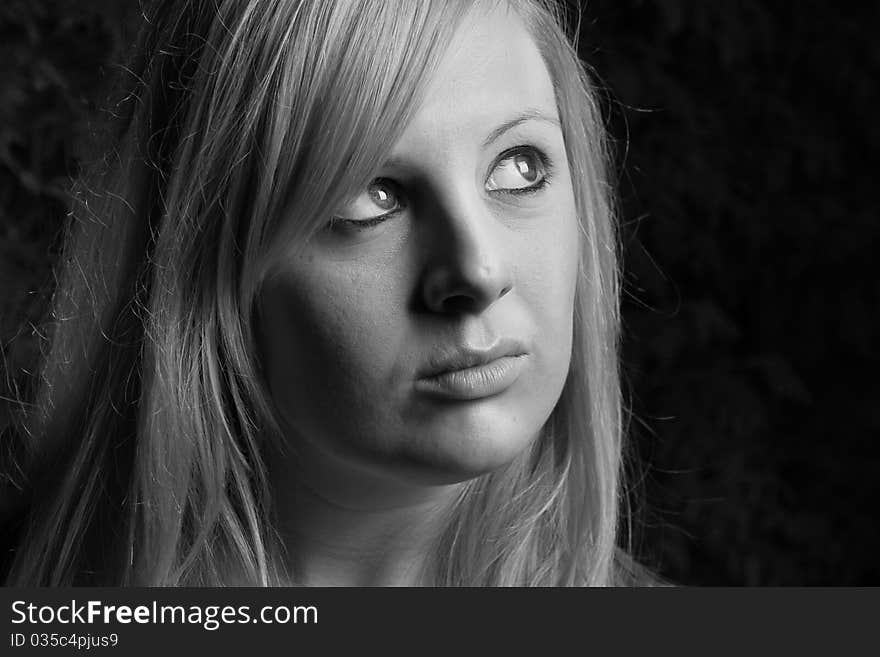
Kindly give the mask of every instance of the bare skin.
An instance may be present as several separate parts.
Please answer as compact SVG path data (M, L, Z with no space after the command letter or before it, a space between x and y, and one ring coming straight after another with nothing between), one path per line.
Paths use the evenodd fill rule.
M270 463L281 540L288 546L295 583L310 585L418 585L429 545L444 525L445 514L466 481L507 465L533 443L558 400L569 369L578 236L574 197L551 79L534 42L518 18L502 8L466 22L429 84L426 98L377 175L387 186L376 185L339 212L350 221L307 254L281 262L261 301L268 324L264 345L275 402L285 417L296 459L279 458ZM505 353L482 370L439 379L422 376L437 361L437 344L449 351L494 348ZM353 225L379 215L409 194L393 217L366 228Z

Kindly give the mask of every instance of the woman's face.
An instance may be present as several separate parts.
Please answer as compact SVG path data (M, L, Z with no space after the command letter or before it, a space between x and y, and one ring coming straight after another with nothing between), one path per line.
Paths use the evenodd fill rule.
M579 234L569 170L551 80L539 52L519 19L509 12L499 11L474 19L461 29L428 87L426 98L368 187L344 206L328 210L328 225L299 250L293 249L274 264L262 292L261 347L272 395L300 455L325 467L366 473L405 482L450 483L483 474L511 461L535 439L558 400L569 369Z

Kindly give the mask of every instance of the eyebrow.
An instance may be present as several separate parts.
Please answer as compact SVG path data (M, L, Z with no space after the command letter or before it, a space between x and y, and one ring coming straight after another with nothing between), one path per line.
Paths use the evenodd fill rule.
M485 149L507 132L528 121L535 120L547 123L561 129L561 123L555 114L549 114L537 108L528 108L510 119L501 124L490 132L483 142L481 147ZM384 161L383 167L391 169L402 167L404 161L394 156L392 156Z
M561 127L559 119L555 116L552 116L538 109L531 108L506 121L490 132L483 142L483 148L487 147L507 132L528 121L533 120L537 120Z

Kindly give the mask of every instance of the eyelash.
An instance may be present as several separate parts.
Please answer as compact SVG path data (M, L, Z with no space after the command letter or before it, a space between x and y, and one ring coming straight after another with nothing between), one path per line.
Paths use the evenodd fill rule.
M540 164L543 174L542 179L529 187L492 190L489 192L495 194L500 194L517 196L533 194L543 189L549 184L553 170L553 163L549 156L536 147L524 145L519 145L503 151L495 160L490 170L490 174L501 162L521 154L528 154L534 157Z
M407 208L407 204L403 201L398 208L377 216L366 219L351 219L335 216L331 217L328 223L328 227L331 231L340 227L351 228L358 230L365 230L380 224L400 213ZM399 190L400 186L393 181L385 179L381 179L383 183L388 184ZM400 194L401 199L403 194Z
M521 154L528 154L536 158L542 168L543 176L540 181L529 187L492 190L488 190L492 195L500 194L512 196L521 196L534 194L544 189L549 184L553 170L553 163L547 154L534 146L518 145L502 152L495 159L489 171L489 176L501 162ZM400 207L387 213L366 219L349 219L342 217L331 217L328 223L328 227L331 231L340 227L351 228L358 230L365 230L381 224L406 209L407 205L404 201ZM396 188L401 187L393 181L382 179L386 184L390 184Z
M366 219L350 219L342 217L338 217L334 216L330 218L328 226L331 230L339 226L353 227L360 230L370 228L380 224L400 213L407 207L403 205L399 208L392 211Z

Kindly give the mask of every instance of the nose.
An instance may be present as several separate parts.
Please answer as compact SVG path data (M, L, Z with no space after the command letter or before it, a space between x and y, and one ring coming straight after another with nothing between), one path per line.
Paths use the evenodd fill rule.
M426 263L421 284L421 293L424 304L431 311L437 313L479 313L507 294L514 287L509 248L505 241L505 227L476 199L471 204L445 207L441 204L428 220L432 227L426 245Z

